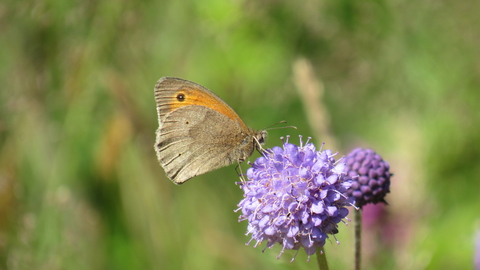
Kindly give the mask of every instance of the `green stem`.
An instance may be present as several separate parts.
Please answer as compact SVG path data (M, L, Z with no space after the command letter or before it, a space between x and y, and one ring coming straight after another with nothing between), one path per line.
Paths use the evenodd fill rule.
M323 247L319 247L316 252L317 258L317 262L320 270L329 270L329 268L327 262L325 251L324 252Z
M361 268L361 242L362 222L362 208L361 208L356 211L353 212L355 212L354 216L355 220L355 270L360 270Z

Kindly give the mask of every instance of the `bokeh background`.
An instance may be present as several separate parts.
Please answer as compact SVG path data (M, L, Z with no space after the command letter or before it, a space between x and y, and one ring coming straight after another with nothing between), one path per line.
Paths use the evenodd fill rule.
M288 251L278 260L279 247L262 252L263 247L246 246L246 222L238 222L237 204L242 198L234 165L197 177L181 186L176 186L167 179L156 158L153 146L158 125L153 93L154 84L161 76L175 76L191 80L210 88L232 106L250 127L260 129L283 120L299 128L270 130L266 147L281 145L280 136L291 135L290 142L298 143L298 135L311 136L314 143L326 142L326 147L345 155L355 147L371 147L390 162L394 175L387 207L372 208L365 216L363 263L366 269L474 269L474 238L480 227L480 1L347 1L232 0L134 1L27 1L3 0L0 7L0 269L316 269L315 258L310 263L302 250L293 264L289 262L296 252ZM337 245L334 238L325 247L331 269L351 269L353 265L353 221L348 226L340 225Z

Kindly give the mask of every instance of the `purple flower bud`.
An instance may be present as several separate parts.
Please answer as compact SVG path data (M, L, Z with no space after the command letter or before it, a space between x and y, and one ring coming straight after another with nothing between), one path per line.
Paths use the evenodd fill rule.
M287 249L298 250L302 247L309 256L315 253L316 249L323 246L328 236L338 233L338 223L346 218L348 211L346 207L353 205L353 200L345 196L351 180L344 171L345 164L340 162L336 163L331 150L317 151L315 146L307 141L304 147L302 140L299 146L288 143L288 136L287 141L283 143L283 148L277 147L265 150L262 157L258 158L247 171L248 181L238 183L244 192L244 198L238 205L242 211L239 221L248 220L248 229L247 234L253 235L251 240L256 240L255 247L262 242L267 241L266 247L271 248L276 242L283 246L279 256Z
M384 198L389 191L391 174L389 171L389 164L381 158L381 156L376 153L371 149L356 148L348 154L345 158L346 167L345 170L348 175L353 178L352 187L347 191L348 196L354 198L356 202L356 206L361 207L369 203L375 204L379 202L387 203Z

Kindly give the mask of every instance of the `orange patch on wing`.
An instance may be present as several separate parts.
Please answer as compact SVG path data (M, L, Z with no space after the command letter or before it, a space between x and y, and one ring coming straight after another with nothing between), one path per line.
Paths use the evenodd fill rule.
M172 111L181 107L191 105L196 105L205 106L217 111L223 114L233 120L243 123L241 119L234 110L230 108L227 104L218 98L209 94L209 93L201 91L197 89L185 89L185 88L176 92L171 103L169 103L171 112ZM182 102L176 99L179 94L184 94L185 98Z

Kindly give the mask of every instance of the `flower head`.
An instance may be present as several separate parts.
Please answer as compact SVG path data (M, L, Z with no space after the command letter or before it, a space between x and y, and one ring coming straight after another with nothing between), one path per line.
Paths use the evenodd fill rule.
M257 159L247 171L248 180L239 184L244 193L244 199L238 204L243 213L238 220L248 220L248 229L247 233L252 235L251 241L256 240L255 247L267 240L266 247L271 248L277 243L282 244L282 250L279 256L287 249L298 250L303 247L308 256L314 254L317 248L323 246L329 234L336 234L339 222L345 219L349 211L346 207L353 204L353 200L349 200L345 194L350 185L350 181L345 172L345 164L341 162L336 162L331 150L317 151L312 143L307 143L303 146L302 140L299 146L288 143L288 136L282 147L276 147L264 151L263 156Z
M349 153L345 158L346 166L346 171L350 177L353 177L352 185L348 192L348 196L352 197L355 199L357 207L361 207L369 203L375 203L382 202L386 203L384 198L389 191L391 174L389 170L389 166L388 162L384 161L381 156L376 153L371 149L356 148Z

